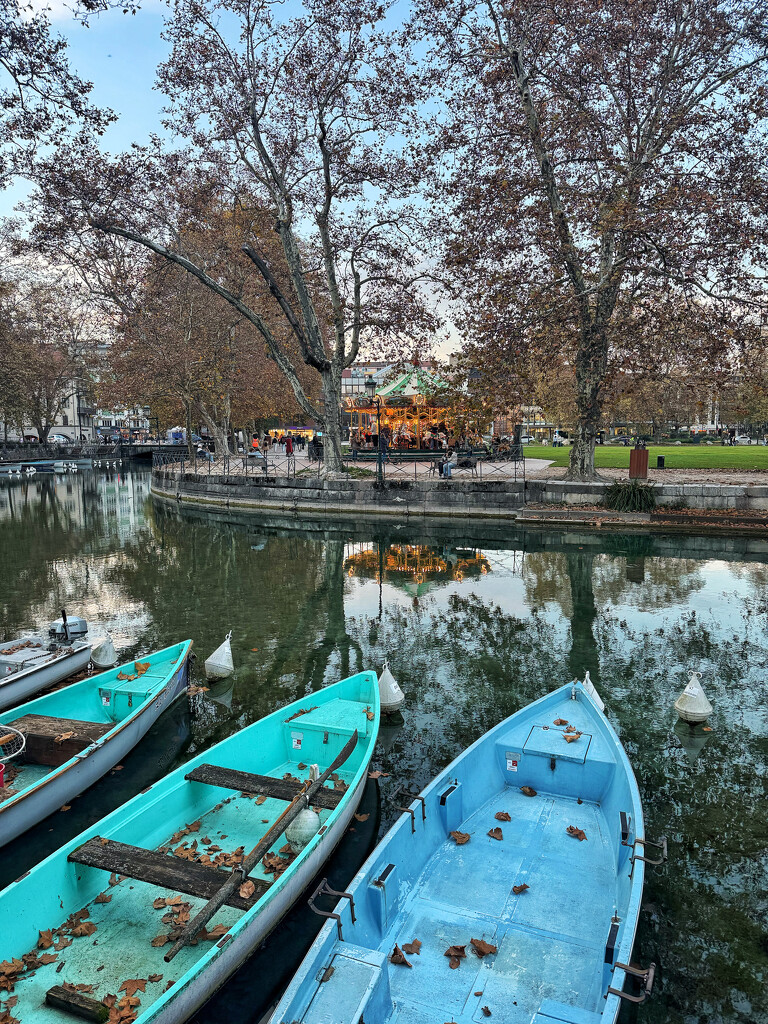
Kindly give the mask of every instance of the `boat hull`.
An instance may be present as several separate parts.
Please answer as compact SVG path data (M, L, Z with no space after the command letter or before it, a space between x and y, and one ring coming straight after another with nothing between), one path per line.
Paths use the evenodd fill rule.
M56 659L43 665L9 675L0 680L0 712L12 707L26 700L30 697L86 669L90 660L90 644L74 646L71 653L63 653Z
M189 663L188 653L162 691L121 725L115 734L102 742L93 744L39 783L0 805L0 848L55 811L92 785L125 757L141 740L161 714L177 699L185 693L188 683Z

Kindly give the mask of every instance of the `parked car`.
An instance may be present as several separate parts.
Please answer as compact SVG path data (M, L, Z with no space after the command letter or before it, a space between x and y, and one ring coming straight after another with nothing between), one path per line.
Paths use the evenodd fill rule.
M73 443L72 438L60 433L49 433L48 438L48 443L59 445L69 445Z
M535 442L535 438L531 435L527 434L522 434L519 441L523 444L531 444Z
M753 444L752 438L747 435L739 435L734 437L733 444Z

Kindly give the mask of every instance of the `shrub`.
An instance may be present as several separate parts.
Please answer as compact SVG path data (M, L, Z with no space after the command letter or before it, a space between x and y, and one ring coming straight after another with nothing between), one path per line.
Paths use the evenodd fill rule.
M633 480L626 482L615 481L607 490L605 496L605 504L610 509L623 512L648 512L656 506L656 495L653 487Z

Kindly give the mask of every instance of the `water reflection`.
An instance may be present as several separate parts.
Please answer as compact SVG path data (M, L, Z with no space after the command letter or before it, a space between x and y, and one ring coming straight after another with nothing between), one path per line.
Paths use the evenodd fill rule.
M404 719L384 727L375 757L391 778L382 780L382 829L395 818L395 791L403 784L415 791L488 727L558 684L590 669L630 755L645 802L649 836L668 834L672 858L668 870L650 869L636 960L662 964L663 984L642 1015L647 1023L766 1020L765 980L768 969L768 837L762 812L768 775L767 673L768 542L754 537L727 539L514 530L510 525L418 524L300 523L294 518L263 524L235 517L183 514L146 502L147 476L127 474L15 484L12 510L7 490L0 490L0 566L3 572L3 635L45 624L62 601L100 623L119 623L128 657L191 635L201 662L232 628L236 672L224 688L194 698L187 757L269 712L343 674L388 661L407 697ZM680 731L672 706L692 668L701 671L714 709L710 733ZM255 1008L226 1006L229 1020L248 1020Z

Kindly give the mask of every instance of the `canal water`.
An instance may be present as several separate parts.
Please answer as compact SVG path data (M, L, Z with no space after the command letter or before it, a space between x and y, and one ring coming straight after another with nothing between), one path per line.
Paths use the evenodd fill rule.
M395 791L404 784L415 793L467 745L496 723L552 688L590 671L634 766L643 798L648 837L668 836L669 864L649 868L634 962L658 964L657 991L647 1006L623 1009L621 1020L651 1024L768 1023L768 542L757 539L628 535L578 531L518 531L508 525L332 522L196 516L152 504L147 472L39 476L0 484L0 640L44 626L64 608L87 618L95 635L109 631L124 660L191 636L199 657L195 671L202 684L202 661L232 629L235 677L171 710L115 773L0 853L0 885L7 884L69 838L179 763L284 704L363 667L379 669L386 658L407 697L403 720L382 727L374 764L389 775L365 791L366 821L347 836L328 878L340 889L397 815ZM285 982L321 921L302 907L196 1018L198 1024L257 1022ZM706 732L678 724L672 705L693 670L699 671L714 712ZM578 884L563 915L579 914Z

